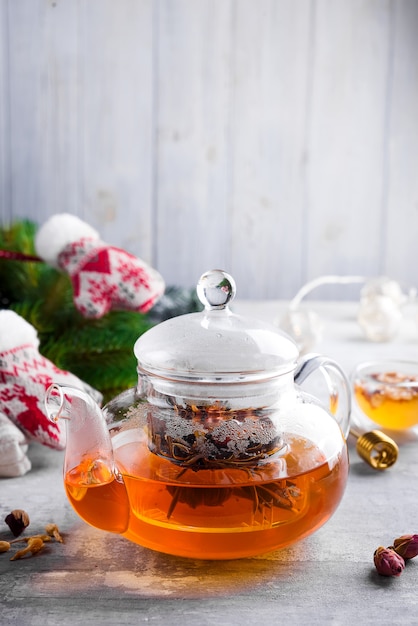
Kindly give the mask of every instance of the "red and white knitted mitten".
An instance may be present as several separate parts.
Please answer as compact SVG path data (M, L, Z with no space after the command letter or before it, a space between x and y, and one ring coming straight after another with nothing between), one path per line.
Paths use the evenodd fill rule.
M35 239L35 245L38 255L49 264L68 273L73 286L75 306L84 317L93 318L100 318L111 310L130 310L144 313L151 309L154 304L163 293L165 286L164 281L160 274L143 261L123 250L107 244L101 241L97 232L77 217L69 214L57 214L49 219L39 230Z
M65 447L65 431L59 423L54 423L49 420L44 405L45 390L53 383L66 384L87 391L99 404L102 399L101 394L69 372L60 369L38 352L39 342L36 329L19 315L10 310L0 310L0 411L14 424L20 429L28 440L35 440L52 448L61 449Z

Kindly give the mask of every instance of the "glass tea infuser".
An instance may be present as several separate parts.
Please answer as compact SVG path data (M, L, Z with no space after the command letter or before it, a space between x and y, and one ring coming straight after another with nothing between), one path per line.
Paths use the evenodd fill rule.
M275 326L235 314L228 308L235 295L234 279L223 271L214 270L202 275L196 290L205 310L166 320L140 336L133 348L138 362L138 384L110 401L103 410L80 390L53 384L47 392L46 407L51 420L66 419L67 443L64 464L64 479L67 496L78 515L92 526L122 535L133 542L158 551L192 558L215 559L239 558L275 550L297 541L314 532L331 517L343 496L348 474L347 436L349 428L350 386L342 370L334 361L322 356L308 355L300 359L296 344ZM300 387L316 371L326 380L327 407Z

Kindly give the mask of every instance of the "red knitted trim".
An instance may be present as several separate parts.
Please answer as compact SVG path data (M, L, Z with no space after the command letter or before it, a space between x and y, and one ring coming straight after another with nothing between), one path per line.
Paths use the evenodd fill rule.
M140 313L147 313L152 307L156 301L162 294L160 293L153 296L141 305L138 309Z

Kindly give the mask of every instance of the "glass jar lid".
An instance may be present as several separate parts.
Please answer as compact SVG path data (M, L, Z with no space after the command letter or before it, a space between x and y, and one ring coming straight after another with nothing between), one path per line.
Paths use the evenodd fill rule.
M175 380L185 380L207 382L235 382L261 380L294 370L299 353L296 344L284 333L273 325L235 314L230 310L229 305L235 297L235 280L223 270L212 270L202 275L197 286L197 294L205 308L202 312L183 315L169 319L152 328L138 338L134 347L134 352L137 359L139 370Z

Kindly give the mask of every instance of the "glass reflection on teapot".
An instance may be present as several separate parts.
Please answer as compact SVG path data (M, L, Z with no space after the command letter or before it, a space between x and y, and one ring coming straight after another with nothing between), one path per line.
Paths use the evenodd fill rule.
M206 310L173 318L153 327L138 339L134 349L138 362L138 386L119 395L101 411L95 401L77 389L54 385L47 391L46 406L51 419L67 418L67 445L63 477L68 497L78 515L94 527L123 535L133 542L158 551L192 558L215 559L241 558L282 548L314 532L329 519L342 499L348 475L348 456L346 442L349 427L350 393L347 378L336 363L324 357L309 355L300 360L295 343L274 326L233 314L228 307L235 294L234 279L217 269L201 276L197 292ZM314 371L323 372L329 391L329 407L325 407L300 387Z

